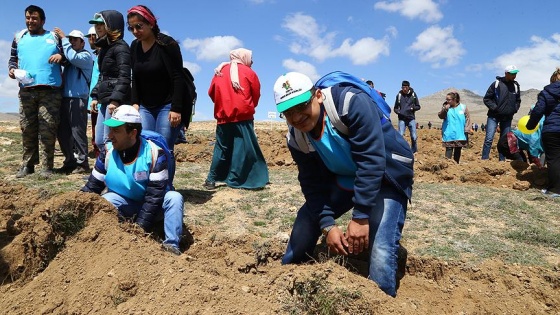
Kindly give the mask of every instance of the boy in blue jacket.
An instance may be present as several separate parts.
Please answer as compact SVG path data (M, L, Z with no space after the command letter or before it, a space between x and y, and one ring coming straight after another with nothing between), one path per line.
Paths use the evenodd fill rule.
M408 144L391 125L390 121L381 121L381 112L371 97L356 87L338 84L325 89L316 89L308 77L300 73L291 72L279 77L274 86L275 103L279 112L283 114L289 124L288 146L299 172L298 179L306 201L298 213L282 264L297 263L309 260L320 236L324 235L330 251L340 255L356 254L370 250L369 270L369 278L376 282L383 291L394 297L397 289L397 259L407 206L412 194L413 174L413 155ZM335 220L352 209L352 217L345 232L337 226ZM338 131L331 122L338 119L347 127L345 131Z

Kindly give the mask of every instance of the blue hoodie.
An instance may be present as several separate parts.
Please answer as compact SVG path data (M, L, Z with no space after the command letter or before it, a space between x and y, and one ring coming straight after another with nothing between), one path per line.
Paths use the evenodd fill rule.
M67 37L62 39L63 52L68 61L68 63L64 66L63 77L64 84L63 93L63 97L70 98L76 98L87 99L89 94L89 85L92 76L93 62L92 54L86 50L75 51L72 46Z

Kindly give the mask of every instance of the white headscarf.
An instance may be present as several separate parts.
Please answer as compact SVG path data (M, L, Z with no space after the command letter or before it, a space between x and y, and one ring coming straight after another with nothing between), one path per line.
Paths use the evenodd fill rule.
M230 62L225 62L221 63L218 67L214 69L215 75L220 76L222 75L221 71L226 65L231 64L230 71L230 76L233 88L236 90L242 89L239 80L238 68L237 63L243 64L251 68L252 62L252 51L244 48L238 48L230 52Z

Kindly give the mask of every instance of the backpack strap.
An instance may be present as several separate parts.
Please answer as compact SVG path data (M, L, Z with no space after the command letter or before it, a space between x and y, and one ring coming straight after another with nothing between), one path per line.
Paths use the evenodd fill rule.
M329 88L323 89L320 91L324 94L323 103L328 116L333 126L339 131L345 135L348 135L349 133L348 127L341 121L336 108L332 95L330 86ZM355 93L350 92L346 92L344 96L344 101L342 111L343 115L347 114L349 106L351 100Z
M496 100L500 99L499 98L499 92L498 94L499 89L498 89L500 81L497 78L494 85ZM519 90L519 83L516 81L514 81L514 90L515 94L517 94Z
M149 139L146 139L147 142L150 147L150 148L152 155L152 165L150 169L150 172L152 172L157 162L158 157L159 153L159 147Z
M290 126L287 136L289 145L291 142L292 146L292 147L296 147L300 151L306 154L315 151L307 136L304 132L300 131L292 126Z

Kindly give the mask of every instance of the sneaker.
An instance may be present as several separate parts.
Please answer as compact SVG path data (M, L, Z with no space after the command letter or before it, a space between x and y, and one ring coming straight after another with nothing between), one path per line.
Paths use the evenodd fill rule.
M34 166L25 166L20 168L16 175L16 178L22 178L26 176L34 173Z
M180 249L171 244L162 244L162 248L163 250L171 253L177 256L180 256L181 254L181 253Z
M203 189L204 188L208 190L212 190L216 189L216 187L215 182L211 182L207 180L206 180L203 185Z

